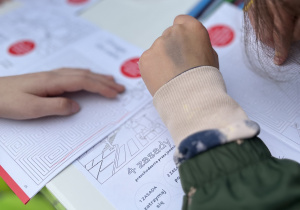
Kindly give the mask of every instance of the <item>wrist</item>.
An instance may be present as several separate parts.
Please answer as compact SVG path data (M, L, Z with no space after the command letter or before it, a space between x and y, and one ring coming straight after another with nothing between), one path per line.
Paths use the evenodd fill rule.
M241 108L226 92L225 84L220 71L216 68L208 66L202 66L185 72L171 80L159 89L154 96L154 105L168 129L176 145L178 145L184 139L197 132L205 130L222 128L237 121L247 120L248 118L244 111Z

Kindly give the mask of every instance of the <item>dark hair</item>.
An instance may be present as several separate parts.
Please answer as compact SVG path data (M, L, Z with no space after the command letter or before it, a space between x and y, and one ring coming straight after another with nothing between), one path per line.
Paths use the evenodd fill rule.
M274 10L277 19L283 20L282 14L280 11L284 10L292 17L297 17L297 13L300 8L296 7L296 11L286 0L246 0L244 10L244 41L245 51L249 62L253 70L260 75L278 81L286 81L295 78L300 72L300 42L294 42L291 46L287 60L280 66L274 65L273 59L275 55L274 44L274 37L278 40L283 40L287 38L286 36L291 36L294 34L286 34L286 30L283 29L288 26L282 24L283 30L274 23Z

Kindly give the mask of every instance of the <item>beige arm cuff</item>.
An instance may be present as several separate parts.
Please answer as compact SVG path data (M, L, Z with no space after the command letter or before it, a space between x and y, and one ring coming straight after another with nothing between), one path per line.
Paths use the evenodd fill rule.
M160 88L155 94L153 100L154 105L168 129L176 145L180 145L178 144L187 137L197 132L209 129L219 129L237 121L248 120L247 116L240 106L227 94L225 84L220 71L216 68L208 66L203 66L187 71L171 80Z

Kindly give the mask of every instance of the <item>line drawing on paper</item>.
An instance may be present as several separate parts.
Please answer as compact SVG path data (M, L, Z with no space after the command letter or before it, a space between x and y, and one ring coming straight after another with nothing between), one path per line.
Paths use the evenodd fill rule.
M145 110L149 109L149 106L144 109L144 111L133 117L125 123L125 124L87 152L78 159L78 162L101 184L105 183L109 179L115 175L118 171L128 164L131 160L145 149L158 137L166 131L166 129L159 119L151 119L151 114L145 112Z

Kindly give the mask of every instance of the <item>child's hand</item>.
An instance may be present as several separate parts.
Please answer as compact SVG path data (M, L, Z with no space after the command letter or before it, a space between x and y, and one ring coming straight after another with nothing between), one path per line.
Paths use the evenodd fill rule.
M83 90L90 92L97 93L108 98L113 98L125 90L124 86L117 84L111 76L96 74L88 70L78 69L64 68L56 70L45 72L28 74L16 76L0 77L0 117L12 119L30 119L53 115L70 115L79 111L80 109L79 105L74 101L63 97L54 97L62 94L65 92L73 92Z
M218 61L218 57L211 45L208 33L204 26L196 19L190 16L182 15L175 18L173 25L163 32L162 36L158 38L148 50L143 53L139 61L139 65L142 77L149 91L153 95L163 85L176 76L185 71L191 68L199 66L213 66L217 68L219 67Z

